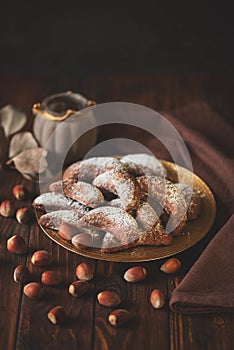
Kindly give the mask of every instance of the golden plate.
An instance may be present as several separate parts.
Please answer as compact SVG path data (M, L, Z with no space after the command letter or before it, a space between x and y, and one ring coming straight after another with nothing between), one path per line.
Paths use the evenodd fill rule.
M211 191L204 181L199 178L199 177L188 170L171 162L161 160L167 170L171 179L175 179L178 172L180 178L180 182L187 183L191 183L191 178L193 178L194 184L194 188L202 193L202 211L197 219L187 223L185 229L186 234L175 238L174 239L172 244L168 246L146 246L131 248L119 252L109 253L103 253L97 248L78 249L72 245L72 243L61 238L55 230L47 229L41 226L42 230L53 240L65 248L73 252L86 257L101 260L116 262L138 262L149 261L169 257L185 250L193 246L205 236L213 225L216 213L216 205L213 193ZM37 220L41 215L40 211L36 211Z

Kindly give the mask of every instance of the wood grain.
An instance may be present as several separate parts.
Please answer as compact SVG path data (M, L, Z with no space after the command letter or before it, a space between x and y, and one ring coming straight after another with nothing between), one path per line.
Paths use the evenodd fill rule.
M93 312L93 299L92 294L93 284L90 282L90 290L88 295L81 298L77 299L68 294L68 287L70 283L77 279L75 275L75 268L79 262L88 260L81 259L74 254L68 252L51 241L39 230L37 225L31 228L30 235L29 245L32 252L38 249L45 249L52 253L53 259L53 264L48 268L54 270L60 274L63 278L63 284L58 287L46 287L46 293L42 300L38 302L30 300L23 295L22 300L22 307L20 316L19 329L17 343L17 348L22 349L32 349L37 343L37 349L63 349L66 347L70 349L75 349L78 345L83 349L90 349L92 338L92 328L87 333L87 325L92 324ZM48 311L56 305L63 305L68 315L66 322L61 327L56 327L49 322L46 316ZM36 268L32 264L29 257L27 263L35 281L40 281L40 275L47 268ZM89 263L95 267L95 261L89 261ZM38 339L42 339L42 343L38 343ZM41 327L34 327L38 323Z
M182 260L183 269L177 277L164 275L159 269L162 260L143 264L148 270L148 276L145 282L137 284L129 284L121 278L125 270L134 264L98 262L81 257L67 251L50 240L39 228L36 223L29 225L20 225L13 219L0 218L0 311L0 349L18 349L23 350L52 349L113 350L117 349L178 350L194 350L233 349L234 314L224 314L183 316L170 312L166 306L161 310L154 310L148 302L150 291L154 288L162 288L169 298L172 291L205 247L211 235L192 248L177 256ZM126 101L142 104L157 110L170 110L191 102L206 101L219 110L227 120L231 121L234 104L232 96L234 81L234 75L227 73L207 74L203 73L187 75L170 74L146 75L109 75L69 76L37 75L30 77L2 76L0 88L0 106L9 103L18 106L28 113L28 122L25 129L32 128L33 119L30 110L33 103L42 100L46 95L70 89L78 91L99 102L114 101ZM63 274L65 283L60 287L48 287L46 296L39 302L31 301L22 294L22 288L13 282L12 275L15 266L20 263L26 263L32 273L32 280L39 280L42 269L33 267L30 261L31 253L38 248L44 248L52 252L54 261L52 268L57 269ZM125 327L115 328L108 324L107 317L111 310L100 306L96 300L97 293L104 289L114 289L123 297L121 306L129 310L132 316L130 321ZM67 284L75 279L74 268L81 261L89 261L96 268L96 276L90 284L91 288L87 296L75 299L67 293ZM33 185L23 179L15 171L0 171L0 200L13 197L11 192L13 185L24 182L33 192ZM7 238L16 233L22 235L29 243L29 254L25 256L16 256L7 252L5 246ZM54 326L46 318L47 311L56 304L64 305L69 315L64 325ZM30 201L16 205L28 205Z
M103 340L108 349L156 349L167 349L169 346L169 339L168 316L167 309L155 310L149 302L149 297L153 288L160 288L167 295L166 286L166 279L164 275L159 272L158 262L150 263L142 263L137 265L143 266L147 269L148 273L146 280L142 283L131 284L123 280L123 273L134 264L111 264L107 271L103 263L98 262L97 271L101 274L106 276L105 280L100 279L97 286L98 290L109 289L113 289L119 292L123 300L121 307L125 308L131 312L131 320L127 326L122 328L116 329L109 325L107 321L107 317L111 310L105 310L98 305L96 306L95 329L96 333L95 338L95 350L102 349Z
M15 217L9 218L5 218L1 216L0 219L1 235L0 239L1 245L0 252L1 256L0 277L0 291L1 295L0 302L0 311L1 309L0 324L1 333L0 340L0 349L13 349L15 345L15 340L20 309L21 307L21 298L22 290L21 286L15 283L13 279L13 272L15 267L19 264L25 264L26 260L26 255L17 255L9 253L6 248L6 243L8 238L15 234L18 234L24 238L27 243L29 239L29 226L17 223ZM3 169L0 174L1 189L0 196L1 200L9 199L15 203L15 209L22 207L26 207L31 204L29 200L23 201L14 201L12 192L12 188L17 184L23 183L31 193L32 188L32 184L21 178L21 177L18 173L11 171L7 171ZM2 185L6 183L6 177L7 179L7 186Z

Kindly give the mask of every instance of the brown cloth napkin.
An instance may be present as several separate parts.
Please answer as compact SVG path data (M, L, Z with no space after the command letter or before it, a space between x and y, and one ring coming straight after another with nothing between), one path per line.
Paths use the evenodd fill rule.
M234 130L231 125L206 103L196 103L163 115L173 124L187 145L192 160L194 172L204 180L214 193L217 205L217 213L215 222L212 229L203 240L184 254L188 255L187 261L193 264L197 257L204 251L171 296L170 306L174 311L199 313L204 312L227 311L234 311L234 216L231 216L234 212ZM101 139L116 137L120 135L134 139L147 147L159 158L171 160L170 154L160 142L144 131L124 126L124 130L118 130L118 124L114 127L104 127L100 134ZM119 150L134 153L135 149L125 150ZM210 240L208 247L203 250Z
M234 311L234 233L234 214L214 238L213 238L208 246L172 294L170 302L171 309L178 312L187 313L203 313L223 311Z
M215 194L217 205L217 209L216 227L221 228L228 219L234 212L234 128L223 118L208 105L205 103L198 103L180 109L170 114L164 114L180 133L189 150L193 165L194 172L204 180Z
M181 134L186 143L189 148L193 163L195 173L202 177L211 188L215 195L217 203L217 215L215 224L213 230L214 237L179 285L173 292L170 301L170 306L172 310L183 313L204 313L213 312L234 311L234 215L232 215L234 211L234 164L233 159L234 151L233 147L234 131L232 127L214 111L207 105L203 103L184 108L166 116L176 127Z

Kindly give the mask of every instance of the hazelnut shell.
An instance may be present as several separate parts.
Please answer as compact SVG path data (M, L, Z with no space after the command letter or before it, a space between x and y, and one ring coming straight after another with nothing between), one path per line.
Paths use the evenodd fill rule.
M7 240L7 250L12 253L19 254L25 254L27 251L27 246L24 239L20 236L19 235L15 235L11 237Z
M48 318L54 325L63 323L66 318L66 313L63 307L61 306L56 306L50 310L47 315Z
M121 302L120 296L115 292L113 291L102 291L97 295L97 299L99 303L103 306L108 307L113 307L119 305Z
M147 272L145 268L140 266L137 266L130 268L126 271L124 275L124 279L128 282L132 283L139 282L143 281L146 277L147 276Z
M93 269L86 263L80 263L76 268L76 274L77 278L83 281L88 281L92 279L94 274L93 271Z
M41 284L37 282L32 282L26 285L25 284L24 291L23 289L25 295L31 299L41 299L41 298L43 295L43 288Z
M13 276L15 282L20 283L25 283L29 282L30 278L30 273L28 268L24 265L19 265L15 268Z
M41 266L47 266L51 264L52 262L52 258L48 251L44 250L37 250L39 251L35 251L32 256L31 261L34 265Z

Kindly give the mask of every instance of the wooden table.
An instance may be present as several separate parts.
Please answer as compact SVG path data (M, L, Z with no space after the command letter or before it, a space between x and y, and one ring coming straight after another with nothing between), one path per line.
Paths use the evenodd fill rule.
M122 279L123 271L135 264L112 263L90 260L68 252L50 240L39 228L36 222L30 225L21 225L13 218L0 218L0 341L0 350L17 349L23 350L34 349L79 349L83 350L90 349L102 350L129 349L161 350L168 349L211 349L233 349L234 314L192 315L184 316L171 312L167 306L159 310L153 310L148 301L150 291L157 287L162 289L169 298L172 291L208 242L203 241L190 250L179 255L183 265L182 272L177 276L167 276L158 270L163 261L158 261L140 264L148 269L148 277L144 283L136 284L129 284ZM144 75L139 76L123 75L59 77L55 76L13 77L7 76L2 78L0 88L0 106L10 103L25 110L28 115L27 129L31 129L33 120L30 110L32 104L55 92L71 89L78 91L100 102L111 101L129 101L145 105L158 110L169 110L191 102L205 100L221 111L230 122L233 110L233 75L226 73L214 74L171 75L163 74L154 76ZM52 253L54 261L52 268L57 269L63 274L66 282L60 287L48 287L46 296L39 302L30 300L22 294L22 287L14 282L12 276L15 266L21 263L27 265L31 271L33 280L39 281L42 269L33 267L30 258L32 252L40 248L46 249ZM121 294L123 302L122 306L131 311L132 319L126 326L117 329L108 324L107 316L110 311L97 303L95 294L104 289L113 288ZM91 283L91 290L88 295L78 300L67 294L67 284L76 278L74 271L77 264L87 261L95 268L95 277ZM33 197L35 193L35 185L21 178L19 174L11 170L2 170L0 174L0 200L13 199L12 189L15 184L25 184ZM24 237L28 244L28 255L18 256L6 251L6 239L16 233ZM67 322L60 326L51 325L46 316L47 312L53 305L63 305L69 314ZM19 207L30 205L31 199L15 204Z

